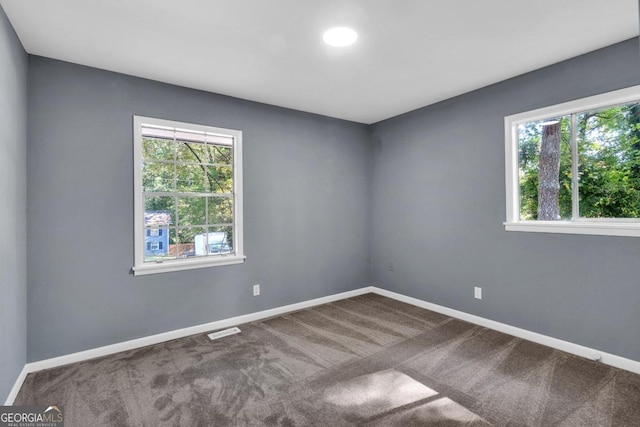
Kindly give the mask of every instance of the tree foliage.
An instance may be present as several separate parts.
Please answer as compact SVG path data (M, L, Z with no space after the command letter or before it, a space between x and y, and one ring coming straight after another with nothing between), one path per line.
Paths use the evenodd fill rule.
M601 110L577 114L575 118L577 139L579 215L583 218L640 218L640 102ZM544 167L544 134L546 126L541 122L532 122L519 126L519 155L521 219L528 220L544 219L539 214L541 199L541 163ZM572 182L571 115L560 118L558 125L560 132L559 163L557 167L557 199L559 215L556 219L568 220L572 218Z

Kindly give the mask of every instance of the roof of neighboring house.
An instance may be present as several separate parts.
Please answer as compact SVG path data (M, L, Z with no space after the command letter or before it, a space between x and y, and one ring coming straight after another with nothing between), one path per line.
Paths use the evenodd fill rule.
M145 226L166 226L172 223L171 219L171 215L169 211L145 211Z

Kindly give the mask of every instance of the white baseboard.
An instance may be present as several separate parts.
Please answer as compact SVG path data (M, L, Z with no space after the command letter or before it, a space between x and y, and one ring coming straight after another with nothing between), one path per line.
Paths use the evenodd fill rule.
M12 405L26 377L30 373L130 350L139 348L193 335L234 326L284 314L291 312L368 293L374 293L462 320L573 354L593 360L599 359L602 363L632 372L640 374L640 362L590 348L516 327L404 295L373 286L367 286L359 289L262 311L239 316L154 335L52 358L26 364L20 374L6 400L5 405Z
M5 405L11 405L24 381L27 374L34 372L101 357L116 353L135 349L193 335L226 328L267 318L335 301L373 292L373 287L365 287L354 290L315 299L248 314L172 331L78 352L53 358L27 363L22 371L6 401Z
M27 369L27 365L25 365L19 375L4 403L5 406L9 406L13 404L18 393L24 382L29 371Z
M592 360L598 360L602 363L635 373L640 375L640 362L580 345L520 328L435 304L427 302L422 300L379 288L374 286L372 292L380 295L459 319L543 345Z

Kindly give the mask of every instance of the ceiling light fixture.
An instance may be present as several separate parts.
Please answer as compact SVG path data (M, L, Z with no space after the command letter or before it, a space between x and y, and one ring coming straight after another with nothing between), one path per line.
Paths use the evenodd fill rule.
M345 27L335 27L326 31L323 35L323 40L328 44L332 46L339 47L343 47L348 46L352 44L357 40L358 36L356 32L353 29Z

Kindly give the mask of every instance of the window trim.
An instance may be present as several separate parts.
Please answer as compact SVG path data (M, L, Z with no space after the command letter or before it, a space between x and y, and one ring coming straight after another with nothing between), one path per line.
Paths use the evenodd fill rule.
M188 123L133 115L134 207L134 264L132 271L135 276L186 270L218 266L232 265L244 263L245 259L243 245L243 197L242 144L242 131ZM234 230L234 254L193 258L169 260L155 263L144 263L145 245L144 234L144 207L141 164L142 158L142 134L141 129L143 124L162 126L220 134L234 139L233 148L233 172L234 218L233 222Z
M562 116L640 100L640 84L631 87L525 112L504 117L505 135L505 176L506 198L506 220L503 224L506 231L538 232L549 233L578 234L640 237L640 219L588 219L580 218L569 221L533 221L520 219L519 151L517 127L522 124L541 120L555 116Z

